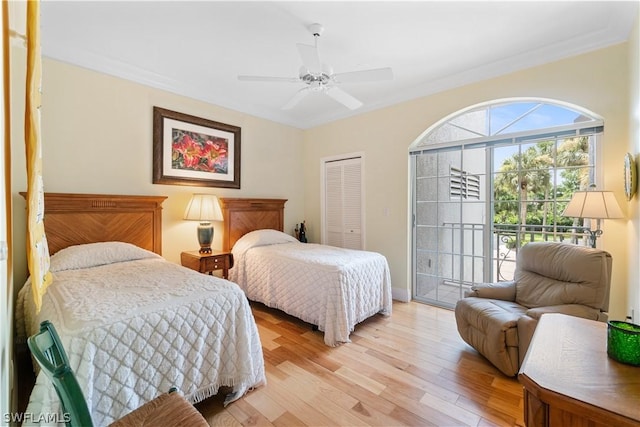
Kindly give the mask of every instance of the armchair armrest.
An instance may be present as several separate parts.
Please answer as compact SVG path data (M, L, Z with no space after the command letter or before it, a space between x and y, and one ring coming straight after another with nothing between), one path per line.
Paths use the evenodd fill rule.
M485 283L477 284L472 286L470 291L465 293L465 297L476 297L490 299L497 299L507 301L515 301L516 291L516 286L515 281L506 281L508 282Z
M593 320L606 321L607 317L607 314L594 308L578 304L566 304L562 305L558 305L534 308L527 310L526 315L537 320L539 320L542 315L546 313L559 313Z

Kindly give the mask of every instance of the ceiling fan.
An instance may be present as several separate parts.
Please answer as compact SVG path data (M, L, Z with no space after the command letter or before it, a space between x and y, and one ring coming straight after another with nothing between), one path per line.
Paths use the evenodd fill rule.
M293 108L302 99L311 92L322 92L350 109L354 110L362 106L362 102L337 86L342 83L355 83L380 81L393 79L392 69L388 67L373 69L340 73L334 74L332 67L322 63L318 51L318 40L325 28L320 24L315 23L308 26L309 31L313 34L315 42L314 46L303 44L296 44L303 64L300 68L298 77L279 77L238 75L238 79L242 81L255 81L268 82L305 83L305 87L300 90L281 108L285 110Z

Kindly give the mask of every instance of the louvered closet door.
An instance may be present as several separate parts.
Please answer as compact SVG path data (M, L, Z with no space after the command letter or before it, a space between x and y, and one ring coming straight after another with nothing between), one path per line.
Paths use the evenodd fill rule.
M325 215L326 243L335 246L354 249L363 249L362 216L362 166L361 157L331 161L325 163Z

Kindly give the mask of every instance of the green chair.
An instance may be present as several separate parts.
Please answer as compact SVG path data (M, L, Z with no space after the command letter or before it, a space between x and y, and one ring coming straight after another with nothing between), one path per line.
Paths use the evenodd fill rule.
M60 399L68 426L93 426L92 419L83 394L75 375L69 365L69 360L58 335L52 323L48 320L42 322L40 326L40 332L28 338L29 349L41 368L50 379Z
M41 368L51 380L61 402L65 418L66 425L70 427L93 427L91 416L82 391L73 371L70 367L68 358L53 324L46 319L40 326L40 332L28 338L29 349ZM183 426L209 426L206 421L193 405L176 392L174 387L169 392L161 395L112 424L112 426L140 426L144 425Z

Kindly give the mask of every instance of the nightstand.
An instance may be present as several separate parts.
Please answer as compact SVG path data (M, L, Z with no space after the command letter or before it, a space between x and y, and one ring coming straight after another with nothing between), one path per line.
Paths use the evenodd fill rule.
M212 274L215 270L222 270L223 278L228 279L228 270L233 267L233 255L229 252L219 251L213 250L212 253L206 254L202 254L197 251L186 251L181 253L181 262L182 266L204 273Z

